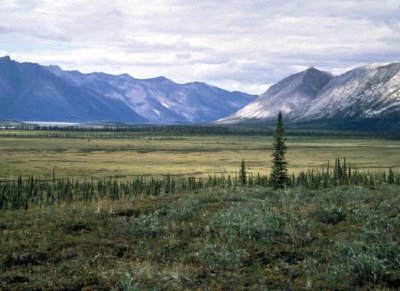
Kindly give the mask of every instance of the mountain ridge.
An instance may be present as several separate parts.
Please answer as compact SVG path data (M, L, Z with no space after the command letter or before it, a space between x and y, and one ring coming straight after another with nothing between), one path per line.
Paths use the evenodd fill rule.
M97 96L89 92L83 91L48 71L46 68L38 64L26 62L21 64L6 57L0 61L0 118L5 119L23 121L31 121L35 120L46 121L75 121L82 122L90 120L102 120L115 119L119 121L130 121L140 123L145 122L145 119L133 112L128 119L119 117L123 114L127 114L127 107L119 102L111 104L107 100L103 100Z
M196 124L209 123L226 124L249 123L274 123L278 111L283 111L286 124L294 126L306 126L348 128L364 127L379 130L387 128L399 130L400 126L400 63L380 64L367 64L337 75L311 67L287 77L273 85L265 92L258 96L235 91L230 92L203 82L191 82L179 84L163 76L146 79L139 79L126 74L111 75L103 72L83 73L76 70L67 71L56 65L45 66L35 63L13 61L10 56L2 56L0 60L0 119L21 121L68 122L107 122L147 124Z
M399 130L400 120L400 63L391 63L385 65L369 64L353 69L337 76L311 68L289 76L272 86L254 101L235 113L219 120L215 123L224 124L229 124L263 122L273 122L276 118L277 112L282 111L288 124L295 125L319 123L350 127L364 126L374 129L376 124L378 129L386 127ZM310 79L313 84L322 85L311 90L307 91L307 80L300 76L305 76L310 69L314 72ZM302 102L298 102L298 92L305 92ZM294 92L293 89L293 78L297 81Z
M0 118L13 120L34 121L94 122L98 121L113 122L166 124L183 123L207 123L232 113L252 101L256 96L240 92L231 92L203 83L195 82L183 84L179 84L162 76L148 79L138 79L126 74L113 75L101 72L87 73L82 73L76 70L66 71L55 65L47 66L26 62L20 63L13 60L8 56L0 58ZM20 92L18 88L26 88L26 92ZM42 73L34 73L35 70Z

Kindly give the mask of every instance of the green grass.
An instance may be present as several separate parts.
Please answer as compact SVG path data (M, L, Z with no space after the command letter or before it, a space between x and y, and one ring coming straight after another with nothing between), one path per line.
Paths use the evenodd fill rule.
M292 289L296 290L311 289L363 290L367 289L394 290L400 288L400 188L396 186L382 186L379 191L358 187L344 187L321 191L295 189L284 191L273 191L267 188L245 188L215 189L170 196L145 196L115 201L107 200L0 212L0 289L20 289L29 290L46 289L69 290L73 289L100 290L116 289L125 290L144 290L154 288L158 290L231 289Z
M105 139L89 138L50 138L37 136L37 132L27 133L22 137L17 135L21 133L17 131L15 137L0 135L0 177L7 178L14 178L20 174L26 176L31 175L45 177L52 177L53 168L57 176L65 177L86 178L90 177L101 178L112 176L123 177L130 177L136 175L149 175L157 177L168 174L192 176L207 176L214 173L236 174L243 158L246 162L247 169L255 173L267 174L271 165L272 141L272 136L234 136L230 135L192 136L166 136L159 134L129 138L109 138ZM287 138L289 171L297 173L302 170L311 168L320 169L328 160L332 161L336 157L346 157L352 164L354 168L367 169L388 170L389 167L400 168L400 140L390 140L346 138L312 137L292 136Z

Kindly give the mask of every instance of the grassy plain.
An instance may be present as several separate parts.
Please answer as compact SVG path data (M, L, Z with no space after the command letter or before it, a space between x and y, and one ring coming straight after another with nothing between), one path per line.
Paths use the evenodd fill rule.
M52 176L53 168L56 175L80 178L126 177L141 175L159 176L168 174L181 175L204 176L221 173L235 175L240 165L241 160L245 159L249 172L267 174L271 165L272 136L212 135L208 136L194 135L134 135L128 138L97 138L88 134L83 137L68 138L58 137L48 138L32 133L21 135L18 131L13 135L0 135L0 177L11 178L21 175L25 176L30 175L46 177ZM332 161L337 157L345 157L356 169L384 169L400 167L400 140L366 139L351 137L323 137L287 136L289 170L296 173L302 170L313 168L320 169L328 160Z

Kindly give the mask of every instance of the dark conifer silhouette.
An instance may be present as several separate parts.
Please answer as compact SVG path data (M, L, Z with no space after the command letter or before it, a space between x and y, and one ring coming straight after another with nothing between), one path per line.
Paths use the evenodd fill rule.
M239 175L239 179L242 186L246 186L247 182L247 175L245 165L244 159L242 159L240 171Z
M285 157L286 149L284 133L284 129L283 122L282 113L279 111L277 123L275 132L274 137L273 152L272 157L273 155L273 163L271 177L271 184L273 188L278 189L282 189L289 184L289 179L287 171L287 162Z

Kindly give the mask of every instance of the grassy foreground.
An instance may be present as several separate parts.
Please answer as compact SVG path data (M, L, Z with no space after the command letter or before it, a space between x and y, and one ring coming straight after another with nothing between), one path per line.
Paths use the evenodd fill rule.
M370 189L353 186L346 186L318 191L296 189L278 191L257 187L205 190L178 195L142 196L113 201L107 200L68 204L23 210L10 210L0 211L0 289L38 290L43 289L70 290L80 289L93 290L144 290L153 288L157 290L198 289L237 290L282 289L289 288L297 290L310 289L364 290L368 289L397 290L400 286L400 186L383 186L379 189Z

